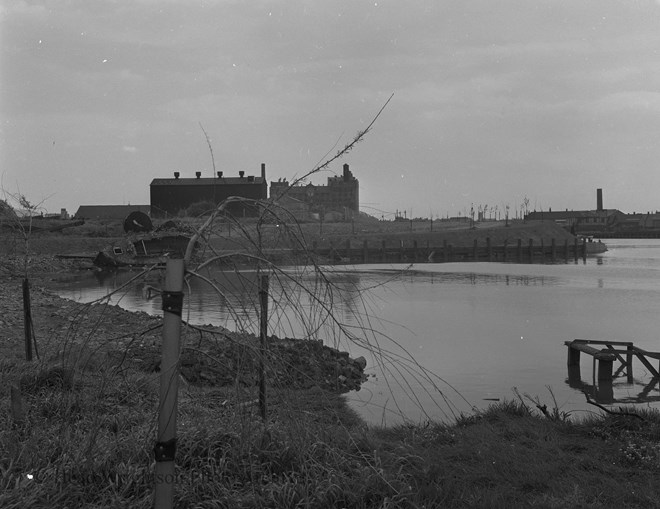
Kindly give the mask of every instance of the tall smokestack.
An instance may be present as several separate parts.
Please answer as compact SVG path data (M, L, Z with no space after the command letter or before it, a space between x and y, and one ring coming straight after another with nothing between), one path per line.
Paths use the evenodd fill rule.
M266 181L266 167L265 163L261 163L261 176L264 182Z
M603 201L602 190L603 189L599 188L597 190L597 211L603 211Z

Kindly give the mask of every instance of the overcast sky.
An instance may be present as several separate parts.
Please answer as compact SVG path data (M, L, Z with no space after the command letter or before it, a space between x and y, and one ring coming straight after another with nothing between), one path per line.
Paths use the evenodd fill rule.
M363 143L310 182L323 185L347 163L360 182L361 209L378 217L405 210L409 217L466 213L472 204L516 208L528 196L532 209L594 209L597 188L602 188L605 206L626 212L660 210L660 2L652 0L422 0L332 1L58 0L2 1L0 9L0 43L1 183L5 192L20 192L51 211L91 204L148 204L150 180L180 172L184 176L211 176L213 165L201 124L211 139L216 168L230 174L259 175L261 162L266 163L268 181L303 175L367 125L392 93L393 98Z

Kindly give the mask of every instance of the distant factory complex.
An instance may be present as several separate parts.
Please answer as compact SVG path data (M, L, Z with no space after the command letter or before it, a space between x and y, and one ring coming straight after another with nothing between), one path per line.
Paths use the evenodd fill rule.
M255 217L261 213L264 204L274 204L273 210L284 210L299 220L349 221L357 217L360 209L359 182L352 173L348 164L344 164L341 174L329 177L326 185L317 185L298 181L290 182L282 178L268 183L266 176L266 165L262 163L259 175L249 175L243 170L229 176L221 170L210 176L203 176L201 171L187 177L178 172L167 178L154 178L150 185L150 205L109 206L91 205L81 206L75 216L79 219L123 218L130 212L137 210L147 213L154 218L168 218L180 216L190 212L196 205L198 213L207 212L230 197L237 197L246 199L233 201L227 205L225 212L237 218ZM553 221L576 234L587 234L605 237L628 236L660 236L660 214L656 211L625 213L617 209L604 208L602 188L596 190L596 209L556 211L552 209L528 212L523 219L530 221Z
M239 171L237 175L226 175L222 170L211 176L202 176L202 172L196 172L194 176L186 177L175 171L171 178L154 178L150 185L150 205L127 206L122 210L124 217L133 210L148 211L153 218L167 218L182 215L193 206L197 205L210 210L230 197L244 198L246 201L233 201L227 205L225 212L235 217L256 217L263 210L257 202L271 202L301 220L312 219L349 220L359 215L359 181L353 176L348 164L344 164L341 175L329 177L325 186L298 182L290 183L285 178L270 182L270 197L266 175L266 165L261 163L260 175L248 175L243 171ZM85 219L102 218L119 214L118 206L81 206L76 214L77 218Z

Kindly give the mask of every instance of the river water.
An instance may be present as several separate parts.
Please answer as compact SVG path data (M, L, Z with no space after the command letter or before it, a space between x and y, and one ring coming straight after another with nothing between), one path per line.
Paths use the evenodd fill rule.
M578 378L568 379L566 341L578 338L630 342L647 350L660 351L658 331L660 304L660 240L607 240L608 252L570 264L453 263L441 264L336 266L328 267L321 282L317 274L292 269L270 278L269 331L279 336L322 338L329 344L367 358L369 378L360 391L347 395L352 405L368 422L391 425L407 420L416 422L432 419L450 420L457 415L488 406L494 401L520 397L528 403L534 399L565 412L580 414L598 409L587 403L583 390L606 405L632 404L659 407L660 391L644 365L635 361L632 380L619 375L611 388L594 382L591 356L583 354ZM199 279L192 279L183 317L195 324L211 324L257 332L257 290L255 273L223 274L211 271L203 276L217 282L216 289ZM57 289L61 296L87 302L100 297L136 276L137 272L106 273L64 278ZM151 274L130 284L114 297L114 302L129 309L160 314L160 299L146 299L148 286L159 287L162 274Z

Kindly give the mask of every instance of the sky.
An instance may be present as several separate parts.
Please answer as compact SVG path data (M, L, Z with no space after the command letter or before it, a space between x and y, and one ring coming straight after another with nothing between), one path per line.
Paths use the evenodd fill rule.
M596 188L603 189L604 206L632 213L660 210L660 0L317 0L246 1L236 0L3 0L0 4L0 184L4 195L21 193L50 212L96 204L149 204L149 182L180 172L182 176L212 176L213 167L227 175L260 175L260 165L265 162L268 182L303 176L342 147L369 124L391 95L392 99L363 141L347 155L307 180L322 185L347 163L360 183L361 211L390 219L398 211L409 217L442 217L467 214L472 206L517 210L527 198L532 210L596 209Z

